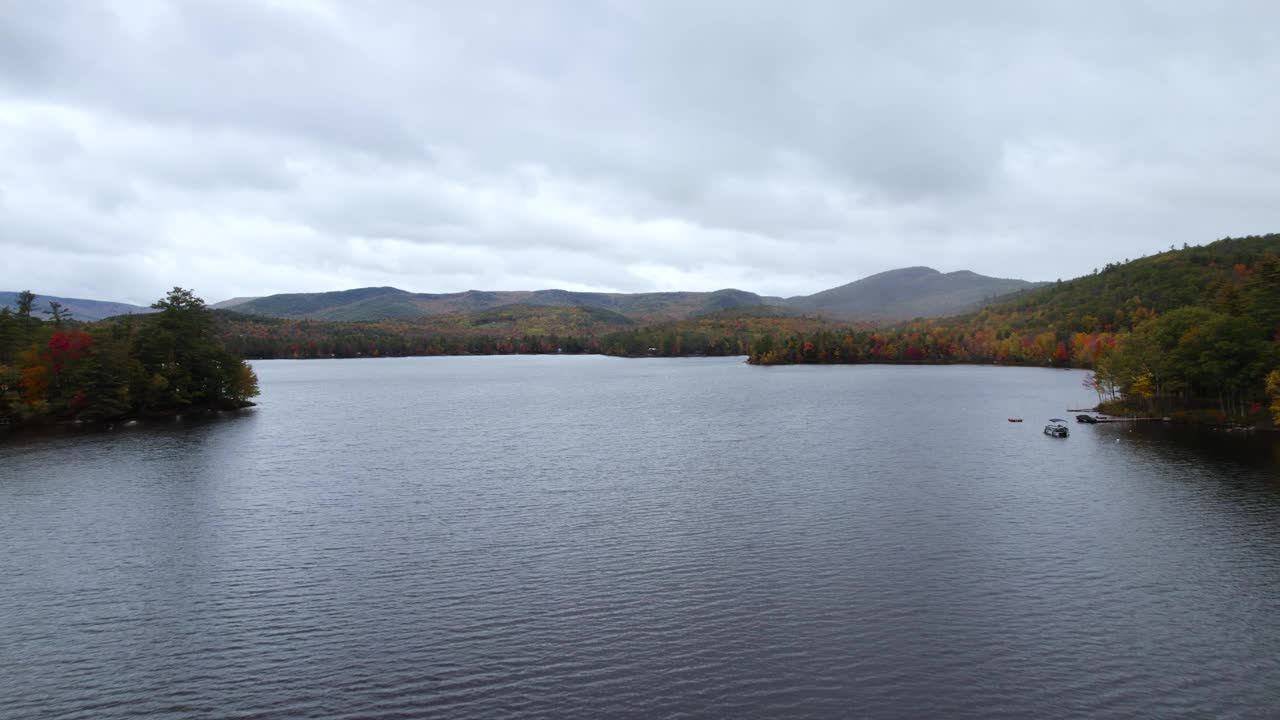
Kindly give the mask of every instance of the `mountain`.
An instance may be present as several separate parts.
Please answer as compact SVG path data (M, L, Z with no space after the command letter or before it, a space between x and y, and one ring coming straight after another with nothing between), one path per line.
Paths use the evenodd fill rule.
M73 319L87 321L91 321L119 315L132 314L145 314L155 312L152 308L123 303L77 298L69 298L37 294L33 311L41 317L45 317L50 302L58 302L70 311ZM15 307L18 292L0 291L0 306Z
M412 293L392 287L373 287L331 292L279 294L250 300L233 306L236 312L285 318L339 321L410 319L424 316L471 312L511 305L599 308L635 318L674 319L688 318L737 307L782 303L781 298L767 298L745 291L729 289L712 292L612 293L579 292L555 289L535 291L470 291L445 294Z
M433 315L471 312L509 305L601 308L642 320L684 320L736 309L767 306L843 320L899 321L919 316L952 315L974 310L994 298L1040 286L1028 281L992 278L965 271L944 274L930 268L918 267L885 272L813 295L783 299L735 289L708 292L600 293L554 289L534 291L471 291L443 294L413 293L393 287L372 287L330 292L281 294L219 303L216 307L233 308L236 312L282 318L339 321L410 319Z
M958 271L945 274L929 267L911 267L884 272L808 296L787 299L786 306L798 310L844 320L900 321L918 317L933 317L958 314L976 309L998 297L1044 285L1023 280L988 277L969 271Z

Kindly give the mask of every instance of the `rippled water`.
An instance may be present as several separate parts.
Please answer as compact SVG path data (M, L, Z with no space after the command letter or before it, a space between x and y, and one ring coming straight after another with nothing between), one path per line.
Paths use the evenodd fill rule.
M0 440L0 714L4 718L230 717L1045 717L1274 717L1280 714L1280 459L1272 440L1178 432L1164 427L1076 426L1066 441L1042 436L1043 420L1091 401L1078 372L988 367L749 367L736 360L617 360L594 356L258 362L262 407L235 418L92 433L11 436Z

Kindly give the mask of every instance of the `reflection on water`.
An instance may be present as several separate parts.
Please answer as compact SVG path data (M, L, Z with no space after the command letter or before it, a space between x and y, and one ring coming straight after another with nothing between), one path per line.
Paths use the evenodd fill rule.
M1280 480L1280 434L1269 432L1233 432L1171 424L1136 423L1129 426L1119 424L1108 426L1113 432L1098 436L1102 439L1117 439L1130 442L1140 452L1149 454L1153 461L1174 459L1180 462L1207 464L1229 475L1238 472L1253 473Z
M236 416L99 432L12 433L0 441L0 613L7 635L0 647L0 717L570 717L629 716L1268 717L1280 702L1280 462L1274 437L1247 437L1162 426L1074 425L1067 441L1043 437L1042 420L1083 404L1078 372L990 367L750 367L731 359L626 361L592 356L261 362L262 407Z

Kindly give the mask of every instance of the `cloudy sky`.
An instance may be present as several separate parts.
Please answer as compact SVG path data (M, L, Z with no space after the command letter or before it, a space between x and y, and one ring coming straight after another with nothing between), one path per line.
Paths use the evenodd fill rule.
M744 0L587 2L200 0L0 0L0 288L145 303L180 284L209 299L386 284L421 292L552 287L626 291L736 287L771 294L805 294L887 269L915 265L1031 279L1065 278L1175 245L1280 229L1280 6L1272 2L751 2Z

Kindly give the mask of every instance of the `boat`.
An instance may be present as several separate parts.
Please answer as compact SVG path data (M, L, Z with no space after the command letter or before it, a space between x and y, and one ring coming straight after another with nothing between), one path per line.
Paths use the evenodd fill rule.
M1009 419L1008 417L1008 422L1015 423L1019 423L1023 422L1023 418L1018 418L1010 417Z
M1081 414L1076 416L1077 423L1088 424L1095 424L1099 421L1097 419L1089 415L1085 414Z
M1065 438L1069 436L1069 429L1065 424L1066 420L1059 418L1052 418L1049 423L1044 428L1043 432L1047 435L1053 437Z

